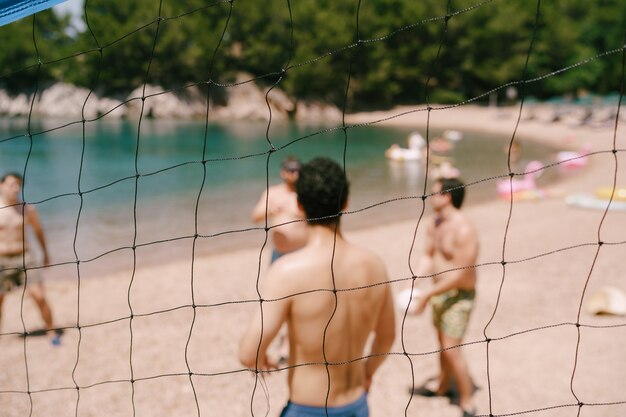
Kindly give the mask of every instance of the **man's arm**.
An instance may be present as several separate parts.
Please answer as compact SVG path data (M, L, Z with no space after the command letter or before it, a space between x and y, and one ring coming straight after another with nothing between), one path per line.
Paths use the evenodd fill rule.
M434 240L434 219L429 219L425 235L424 234L423 248L419 257L417 267L414 273L416 276L421 277L428 275L432 273L433 265L434 247L435 249Z
M387 353L389 353L395 339L395 318L394 305L391 292L389 285L385 285L385 298L376 324L374 328L375 337L371 347L370 357L365 361L365 389L369 390L374 374L386 358Z
M50 263L45 236L38 214L34 206L26 205L26 211L27 221L31 226L41 248L43 255L43 265L47 267Z
M417 268L412 273L417 277L424 277L430 275L433 270L434 259L433 261L435 247L434 242L434 219L430 219L427 224L426 232L423 238L423 247L418 258ZM412 289L412 294L413 296L409 302L408 314L419 314L424 308L420 305L423 303L423 299L419 298L419 290ZM412 285L407 289L411 289Z
M288 316L291 303L291 298L282 299L275 301L277 298L281 298L284 291L280 289L281 282L286 282L281 278L282 274L275 269L271 269L261 290L261 295L263 299L268 301L262 302L262 317L260 312L255 313L251 320L249 325L240 342L239 351L239 359L242 364L250 369L269 369L277 366L269 361L266 355L267 348L275 337Z
M257 223L265 220L267 194L267 190L263 192L263 193L254 208L252 212L252 218L253 222ZM269 207L268 210L269 212Z

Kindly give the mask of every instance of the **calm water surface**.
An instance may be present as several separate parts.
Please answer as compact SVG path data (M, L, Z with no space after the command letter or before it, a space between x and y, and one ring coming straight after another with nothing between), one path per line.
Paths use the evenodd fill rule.
M2 171L26 172L24 195L26 201L36 203L46 231L53 263L69 263L49 269L48 273L59 276L76 275L75 259L81 259L81 276L95 275L134 265L132 245L138 246L135 253L138 266L191 256L195 233L203 237L195 240L195 254L204 254L244 247L261 247L265 237L264 230L254 230L249 214L267 183L279 183L279 164L285 156L294 155L305 161L317 156L328 156L342 163L346 136L341 129L273 124L268 133L266 123L238 123L205 127L204 123L145 120L140 124L130 121L104 121L74 125L38 134L63 124L57 121L31 122L32 141L25 120L0 119L0 166ZM350 210L356 212L343 218L345 228L350 229L417 217L422 207L421 197L424 185L424 164L419 162L391 162L384 157L384 152L393 142L405 146L409 130L374 127L360 127L347 130L346 165L351 185ZM505 174L508 170L503 149L510 138L466 134L448 155L460 170L465 181L472 182ZM469 204L496 197L494 179L471 186L467 192ZM537 144L528 144L524 149L524 158L547 160L552 150ZM270 153L266 133L277 151ZM442 132L431 132L431 140ZM547 171L542 179L552 176Z

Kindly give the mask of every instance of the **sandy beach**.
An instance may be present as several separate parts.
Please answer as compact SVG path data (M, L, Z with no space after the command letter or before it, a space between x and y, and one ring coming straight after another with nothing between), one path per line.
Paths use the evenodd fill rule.
M192 240L187 258L158 265L146 265L137 250L137 268L97 279L46 282L57 325L65 328L61 346L53 347L45 336L19 336L41 326L34 303L19 291L10 292L4 303L0 341L0 417L47 416L112 417L151 416L278 416L287 399L286 369L265 376L263 384L255 384L255 374L243 369L236 359L237 346L249 316L259 310L256 282L262 280L268 264L269 247L261 254L264 232L259 230L257 248L192 259ZM479 415L585 416L621 417L626 415L626 316L592 315L586 311L587 301L599 288L609 285L626 290L624 259L626 252L626 211L582 209L566 204L565 197L574 193L593 193L598 187L611 185L615 176L619 187L626 187L626 129L622 120L616 133L613 125L576 126L572 120L548 121L551 109L536 108L531 119L527 106L515 134L516 141L542 141L560 149L577 150L590 143L592 154L586 167L568 173L545 190L546 197L527 202L500 199L464 208L479 230L481 246L477 303L463 347L476 388L475 399ZM372 417L429 416L460 417L460 408L445 398L426 398L411 394L411 387L431 383L438 373L437 344L429 313L404 318L404 310L397 309L397 338L392 352L376 376L368 399ZM388 126L479 131L513 138L519 107L491 108L470 105L428 112L411 107L346 116L346 123ZM410 285L424 223L418 222L423 200L414 199L414 219L377 227L373 210L369 228L346 232L346 238L378 253L385 261L395 295ZM496 189L496 178L473 182L466 192L481 187ZM66 265L67 272L76 276L77 265ZM427 287L429 279L417 279L417 287ZM615 134L619 151L612 153ZM410 250L416 232L416 249Z

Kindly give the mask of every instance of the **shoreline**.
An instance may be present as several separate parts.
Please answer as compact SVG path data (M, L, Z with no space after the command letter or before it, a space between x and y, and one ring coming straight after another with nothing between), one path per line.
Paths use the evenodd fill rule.
M438 117L441 113L434 111L430 118L430 129L439 130L451 129L479 134L484 133L505 138L512 136L517 112L515 107L501 108L493 108L475 105L470 105L443 110L445 118ZM516 134L516 141L535 141L557 149L561 148L567 150L580 148L585 142L592 141L594 148L591 152L595 152L600 147L599 138L612 134L612 129L585 128L582 132L590 136L584 139L579 136L581 132L580 127L573 127L563 123L550 123L539 120L526 121L522 120ZM346 115L346 122L351 125L372 124L393 128L412 129L426 129L427 112L420 107L399 107L388 111L368 112ZM555 196L547 197L562 200L567 194L579 191L581 183L587 191L591 192L590 184L601 169L598 163L591 163L584 168L569 175L561 175L549 186L556 189ZM242 239L228 242L223 249L213 245L208 249L197 249L192 255L197 259L216 259L238 253L254 253L261 257L260 248L263 239L257 238L259 244L249 242L242 244ZM191 250L179 249L172 251L165 249L158 249L159 254L173 255L173 259L164 259L159 256L147 256L144 262L138 262L134 269L145 269L154 270L187 264L192 256ZM362 222L344 227L344 232L349 235L369 235L371 231L409 225L415 220L408 215L398 219L385 219L383 223L373 225ZM54 267L63 271L48 272L51 276L46 279L47 285L65 285L76 280L76 263L64 262ZM83 272L88 281L105 279L111 276L119 276L128 275L133 269L133 264L128 261L119 263L115 268L108 267L101 271L96 265L93 273ZM478 201L466 203L466 209L478 210L482 207L493 205L510 204L497 196L494 189L493 198L483 198ZM263 252L263 263L266 263L272 247L269 241ZM537 201L515 201L519 205L533 204ZM477 126L476 120L486 119L489 123ZM82 262L82 269L89 271L89 262ZM481 186L480 183L468 183L467 187ZM193 237L187 237L181 242L193 242ZM129 247L112 252L129 252ZM262 227L257 224L250 227L258 228L260 234ZM90 261L97 262L105 253ZM429 215L429 208L427 204L425 214ZM147 260L150 265L143 265ZM455 115L450 118L449 112ZM491 185L492 180L486 182Z
M430 120L430 129L440 131L453 129L476 134L484 133L506 139L512 136L517 111L517 107L495 108L473 105L442 110L434 110ZM563 123L550 123L539 120L527 121L522 120L516 136L516 141L532 141L544 144L554 149L570 150L581 147L586 141L578 137L579 130ZM357 113L346 115L346 123L350 125L371 124L392 128L425 130L427 113L420 107L399 107L386 111ZM209 249L199 250L194 255L198 257L217 257L234 252L252 250L257 250L259 245L252 243L243 243L244 237L227 243L223 249L213 246ZM570 175L560 176L549 185L558 189L559 198L564 193L573 191L566 184L573 182L578 183L592 167L589 166L578 172L574 172ZM375 225L358 222L354 225L350 225L344 229L352 234L372 228L384 227L406 222L411 219L408 214L399 219L385 219L383 223ZM154 268L183 262L191 256L191 252L178 250L174 260L152 259ZM118 267L94 274L90 279L99 279L108 275L123 273L133 267L127 262ZM476 201L469 201L469 206L490 204L500 200L494 190L493 197L483 197ZM611 129L587 129L591 135L604 135ZM52 273L60 281L71 281L76 278L61 278L63 274ZM477 126L476 120L487 119L488 123ZM270 252L269 244L264 251L264 255ZM480 186L480 184L470 183L467 187ZM251 225L255 228L261 229L260 225ZM192 241L191 237L185 239L185 241Z
M448 129L456 129L468 134L475 134L479 136L483 134L501 138L504 146L511 134L514 108L493 108L478 106L469 106L438 111L433 113L452 112L460 113L462 117L449 117L442 119L437 114L431 115L430 131L442 131ZM353 126L362 124L409 131L415 129L425 133L427 113L416 107L400 107L386 112L359 113L346 115L347 124ZM205 243L195 253L196 257L220 256L233 251L255 249L259 244L248 242L259 240L254 232L252 239L235 232L233 237L219 238L224 244ZM179 249L172 251L156 248L162 255L148 255L151 265L154 266L180 262L191 257L191 250ZM392 202L391 204L383 204L382 210L388 210L384 213L378 210L378 216L382 218L382 223L376 225L389 225L411 219L413 214L402 208L395 209L390 206L403 203ZM478 198L471 192L467 205L488 203L499 198L495 192L495 179L486 182L492 186ZM105 267L103 271L94 271L88 279L98 278L127 271L132 268L132 262L127 260L118 266L112 267ZM344 226L346 231L354 232L370 228L376 220L376 215L373 222L360 220L348 223ZM62 266L48 273L54 280L70 281L75 280L71 272L67 278L66 268ZM521 139L518 133L517 140L527 140L541 143L556 150L559 145L553 140L547 140L541 136L529 138L525 136ZM495 123L484 124L491 129L480 129L475 126L475 120L480 118L493 119ZM557 185L567 179L557 175L555 180L550 181L550 186ZM91 261L81 263L85 266L97 259L107 254L103 252ZM468 187L479 187L482 185L469 182ZM181 240L191 242L193 237L189 236ZM568 141L566 145L573 148L573 141ZM120 252L129 252L129 249L115 249ZM259 225L249 225L259 229L259 237L261 230ZM585 175L579 172L573 176ZM161 245L158 240L152 243ZM185 242L179 246L188 246ZM556 130L563 126L557 125ZM140 246L151 245L146 243ZM388 214L395 211L394 215Z
M374 192L362 187L356 190L349 209L353 208L357 212L345 217L344 226L345 231L355 231L381 224L388 224L411 219L414 215L411 206L415 206L416 200L394 201L394 199L422 193L423 162L416 165L390 162L381 156L375 156L386 171L375 180L377 187L390 181L398 181L401 176L401 182L407 184L419 168L420 179L411 180L412 188L390 192ZM151 239L142 239L139 245L142 257L147 258L142 264L155 266L191 258L190 243L194 237L187 231L178 235L178 230L169 225L165 216L154 213L163 224L163 228L158 227ZM131 250L128 235L125 241L119 239L120 245L116 246L111 242L118 242L118 237L100 229L102 235L95 238L104 249L96 252L86 245L80 248L83 269L89 270L88 279L97 278L108 274L123 272L132 268L132 261L129 255ZM225 236L200 239L195 257L218 256L240 249L250 249L258 247L262 232L260 225L242 223L233 226L228 231L225 223L223 230L214 230ZM448 156L458 161L464 159L458 154L459 149L467 149L472 140L487 136L492 137L488 148L484 145L477 145L477 149L497 149L498 156L502 156L499 143L506 143L508 136L497 130L483 134L474 129L465 129L465 143L456 147L457 153L453 150ZM424 116L423 111L395 118L383 124L379 130L393 132L408 132L417 129L425 136L424 126L419 126L411 120ZM495 180L490 180L491 185L470 193L467 204L481 204L499 198L495 191ZM52 258L54 262L61 264L74 261L68 255L72 252L71 239L66 232L58 242L63 242ZM50 269L47 274L54 280L74 280L76 265L73 271L61 267ZM532 151L533 146L527 146L530 155L548 155L554 153L552 148ZM467 170L465 179L471 181L480 180L479 171ZM113 225L114 218L106 218L92 220L102 229L102 224ZM396 135L391 138L379 138L389 143L393 140L403 141L404 135ZM433 131L440 133L446 125L444 120L440 127L431 127L431 139L434 135ZM181 244L165 243L170 236L177 236ZM231 207L234 213L240 209L224 199L223 207ZM549 174L540 180L544 183L553 183L558 174L549 179ZM249 227L259 230L242 233L229 233L229 231L243 230ZM375 120L369 113L355 115L361 118L366 117L368 121ZM187 203L179 203L181 208L188 211L193 208ZM488 175L501 174L505 171L490 169ZM352 134L352 140L359 139L358 127ZM201 224L218 218L205 216L205 220L201 220ZM140 230L146 230L150 223L139 224ZM100 261L101 257L112 258L111 262ZM109 251L120 252L120 255L108 255ZM355 171L354 184L356 184L359 174ZM467 157L465 157L465 166L461 161L460 169L467 165ZM376 208L365 209L372 203ZM362 120L357 120L353 126L357 126ZM82 234L80 241L87 243ZM478 107L477 111L481 112L486 109ZM396 113L407 112L403 108ZM377 176L382 174L374 168ZM358 213L366 209L367 213ZM386 202L380 206L376 203ZM373 130L379 127L376 123ZM122 262L116 265L119 258ZM472 187L481 185L470 184ZM387 178L390 172L395 172ZM243 214L237 212L238 217ZM161 206L162 202L155 205ZM150 218L148 213L145 218Z
M407 128L414 127L425 129L428 121L430 128L439 130L452 129L482 133L487 133L502 136L507 134L512 137L519 112L519 106L499 107L494 107L475 105L465 105L451 108L435 108L431 111L430 120L427 120L428 114L424 107L408 106L401 106L388 111L380 111L357 113L346 115L346 121L351 124L370 124L374 122L384 125ZM548 115L541 117L532 116L528 113L548 113L552 111L548 106L541 106L534 110L524 109L516 135L518 140L531 140L552 145L557 141L559 145L571 147L581 144L581 139L576 137L581 128L586 131L593 132L606 131L608 128L588 128L584 126L573 126L571 121L553 122L547 121Z

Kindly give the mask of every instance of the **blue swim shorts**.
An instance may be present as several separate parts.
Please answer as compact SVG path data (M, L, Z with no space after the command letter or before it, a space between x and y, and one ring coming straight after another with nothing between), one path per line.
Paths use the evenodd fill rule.
M274 262L279 258L285 254L274 249L272 252L270 264Z
M307 406L288 402L286 406L279 417L326 417L327 415L330 417L369 417L369 411L366 394L363 394L361 397L352 403L344 406L336 407L321 407Z

